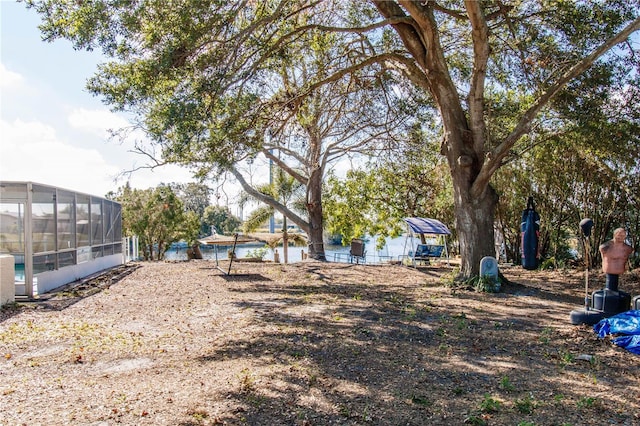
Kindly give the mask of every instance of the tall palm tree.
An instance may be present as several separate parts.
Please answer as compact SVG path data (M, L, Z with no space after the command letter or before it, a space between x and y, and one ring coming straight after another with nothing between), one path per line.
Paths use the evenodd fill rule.
M296 211L305 212L304 203L305 190L303 184L279 168L272 166L272 180L269 184L257 185L256 190L277 200L282 204ZM268 205L264 204L253 210L243 224L243 231L247 233L254 232L274 214L275 209ZM288 234L287 216L283 216L283 222L282 237L269 242L270 247L274 249L282 242L283 248L284 263L288 263L288 246L291 241L297 246L304 246L307 242L305 237L298 233ZM242 206L256 198L247 193L243 193L240 200L240 205Z

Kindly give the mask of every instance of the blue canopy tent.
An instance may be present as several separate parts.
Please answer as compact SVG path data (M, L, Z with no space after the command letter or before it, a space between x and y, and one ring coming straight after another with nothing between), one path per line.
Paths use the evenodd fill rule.
M429 258L439 258L443 256L449 261L449 255L445 235L451 235L450 230L441 222L435 219L415 217L404 219L407 224L408 231L404 249L405 254L407 251L408 242L411 241L409 255L403 254L403 256L408 257L411 261L412 266L416 266L417 262L422 261L429 262ZM433 236L435 240L436 244L428 244L422 243L426 240L425 236ZM414 246L414 238L421 235L421 243Z

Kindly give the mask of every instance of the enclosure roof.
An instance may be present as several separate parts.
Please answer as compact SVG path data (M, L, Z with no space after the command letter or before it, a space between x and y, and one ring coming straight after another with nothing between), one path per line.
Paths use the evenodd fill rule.
M414 217L412 218L406 218L404 219L414 233L425 234L451 234L448 228L441 222L435 219Z

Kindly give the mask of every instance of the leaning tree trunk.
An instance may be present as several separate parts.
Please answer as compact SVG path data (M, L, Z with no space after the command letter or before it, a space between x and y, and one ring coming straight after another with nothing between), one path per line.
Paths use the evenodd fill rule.
M283 228L282 233L283 249L284 263L287 264L288 262L288 243L289 245L288 239L287 220L286 216L283 216Z
M460 278L464 279L479 276L480 262L483 257L495 255L494 236L494 218L498 198L494 189L489 185L480 197L472 197L467 189L461 187L454 181L456 228L459 241L461 260Z
M323 222L322 199L322 170L319 168L315 168L310 175L307 188L307 208L309 219L309 225L308 236L309 242L308 246L309 252L309 257L316 260L326 261L323 239Z

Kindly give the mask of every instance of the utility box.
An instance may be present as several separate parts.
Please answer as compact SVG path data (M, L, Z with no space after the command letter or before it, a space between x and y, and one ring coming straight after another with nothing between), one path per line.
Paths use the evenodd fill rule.
M15 258L11 255L0 255L0 306L16 302L15 301Z

